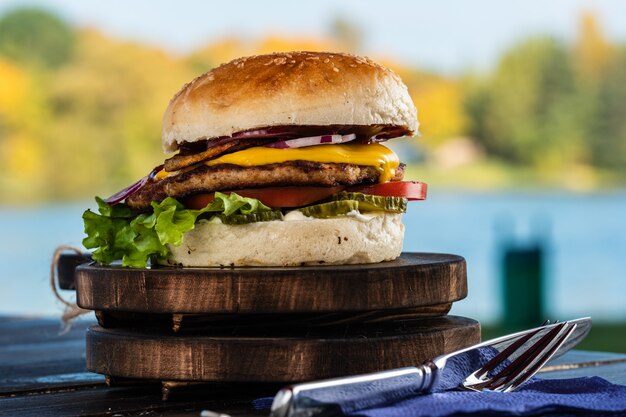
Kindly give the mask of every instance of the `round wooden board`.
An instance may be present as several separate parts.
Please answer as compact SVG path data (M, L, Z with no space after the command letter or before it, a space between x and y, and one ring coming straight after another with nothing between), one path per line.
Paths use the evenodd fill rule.
M479 342L480 338L480 326L478 322L463 317L447 316L437 318L419 319L374 326L348 326L336 331L303 328L287 330L272 336L260 334L204 335L165 335L155 332L104 329L98 326L91 326L87 333L86 361L88 370L114 377L148 379L167 381L233 381L294 382L376 371L420 364L427 359Z
M242 314L316 312L363 311L409 308L445 304L462 299L467 295L466 266L464 258L456 255L424 253L404 253L394 261L375 264L333 266L245 268L192 268L158 267L150 269L137 269L83 264L76 269L77 302L80 307L94 310L157 313Z

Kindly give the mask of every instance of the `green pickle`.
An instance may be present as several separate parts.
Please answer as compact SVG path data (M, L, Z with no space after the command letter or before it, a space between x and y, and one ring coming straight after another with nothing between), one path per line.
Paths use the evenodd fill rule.
M331 197L332 201L305 207L297 209L306 216L317 218L331 218L345 215L353 211L365 212L382 211L398 213L402 213L406 212L407 204L407 199L402 197L393 197L377 196L354 192L339 192ZM220 214L217 215L223 223L231 225L246 224L256 222L270 221L282 219L281 211L276 210L246 214L238 214L227 216Z
M235 225L247 224L256 222L260 222L278 220L282 220L282 213L278 210L273 210L271 211L267 211L259 212L248 214L234 214L229 216L225 216L222 214L217 215L221 220L224 224Z
M378 196L354 192L348 192L342 191L332 196L332 199L336 201L358 201L359 212L376 211L383 211L399 213L405 213L407 208L408 200L403 197L398 197Z
M345 215L352 211L366 212L379 211L402 213L406 212L407 204L407 199L402 197L391 197L377 196L360 193L350 192L341 192L332 196L332 201L298 209L304 214L309 217L322 218L330 218Z
M317 218L329 218L347 214L352 211L359 209L359 201L343 200L341 201L333 201L326 203L319 204L298 209L306 216Z

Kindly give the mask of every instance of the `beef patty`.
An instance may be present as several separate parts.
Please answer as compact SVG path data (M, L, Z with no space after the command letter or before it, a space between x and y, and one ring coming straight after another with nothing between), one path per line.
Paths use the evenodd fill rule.
M169 196L177 198L193 194L242 189L281 186L346 186L376 183L381 173L376 167L356 165L341 163L323 163L304 161L292 161L283 163L249 167L227 164L211 166L201 165L189 171L148 183L137 192L126 199L127 204L135 210L142 211L149 210L151 201L160 201ZM403 180L405 165L400 163L392 180L398 181Z

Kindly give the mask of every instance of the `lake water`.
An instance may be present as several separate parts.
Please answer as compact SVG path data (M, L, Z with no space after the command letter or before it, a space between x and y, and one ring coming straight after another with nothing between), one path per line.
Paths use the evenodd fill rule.
M405 251L454 253L465 257L468 265L469 296L464 300L454 304L452 313L471 317L486 323L496 322L502 314L499 258L503 245L514 243L520 245L541 241L548 255L546 272L547 308L550 319L565 319L588 314L598 321L626 321L626 192L575 194L559 192L535 192L481 193L447 190L430 192L428 201L411 203L404 222L406 226ZM48 284L49 262L54 248L60 244L80 245L83 236L81 214L90 203L73 203L20 208L0 206L0 314L45 315L59 315L63 307L53 298Z

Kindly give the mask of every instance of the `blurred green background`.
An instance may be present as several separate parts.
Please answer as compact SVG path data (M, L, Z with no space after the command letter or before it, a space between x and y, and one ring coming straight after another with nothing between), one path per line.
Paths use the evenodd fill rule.
M549 27L531 28L508 44L488 63L443 68L419 64L398 54L368 51L367 42L371 28L343 12L331 12L323 22L324 34L312 34L295 29L282 33L270 26L260 35L238 35L236 20L227 33L194 43L193 48L174 50L157 42L112 34L95 24L68 19L63 15L77 3L53 2L49 5L21 7L9 3L0 8L0 165L6 173L0 177L0 207L7 241L3 262L14 266L0 280L8 289L0 301L7 302L26 287L41 285L42 267L50 253L22 234L20 227L12 226L16 219L32 225L43 212L68 212L66 205L90 201L94 195L107 196L143 176L164 159L160 146L161 117L170 98L184 83L215 66L239 56L290 50L325 50L363 53L394 69L406 83L418 109L421 137L395 145L408 167L408 178L425 180L433 191L446 189L448 194L495 195L510 202L510 192L546 196L567 191L593 199L599 194L618 194L616 216L604 219L607 230L624 230L626 219L623 194L626 186L626 40L607 35L601 17L591 4L575 3L574 32L567 37L552 33ZM626 352L623 308L599 324L583 347ZM620 267L624 266L626 239L619 231L617 241L602 240L604 247L596 246L598 257L611 245L611 258L617 266L609 272L614 288L624 290ZM476 309L489 335L510 329L501 320L505 306L496 311ZM11 253L17 242L20 251L34 249L40 253L36 273L24 268ZM503 241L491 260L489 281L502 283ZM437 37L411 40L415 48L439 48ZM162 37L175 32L183 23L162 22ZM551 295L551 276L543 267L537 273ZM488 6L476 11L465 5L468 19L490 12ZM154 27L159 22L146 22L138 15L132 24ZM528 8L528 16L540 13L541 1ZM494 12L493 19L506 26L507 15ZM22 313L24 309L8 306L2 313ZM61 232L50 235L60 245L66 236ZM36 227L32 235L47 235L49 229ZM54 222L57 215L47 215L46 222ZM412 246L428 250L427 242ZM123 7L115 5L123 22ZM458 36L482 36L479 31ZM19 275L22 283L9 287ZM454 234L446 235L450 242L457 239ZM241 13L249 17L249 13L243 5ZM380 7L369 2L361 7ZM584 216L572 222L584 222Z
M163 158L158 140L162 114L169 99L186 81L220 63L243 55L292 50L334 50L358 52L360 28L343 18L330 22L334 36L322 39L270 36L260 39L221 38L185 55L176 55L155 47L108 36L96 29L72 27L53 12L33 8L8 10L0 18L0 163L10 175L0 177L0 198L5 204L83 198L96 192L109 193L144 175ZM422 140L412 141L423 162L413 168L431 183L465 187L556 186L579 190L626 185L626 45L609 41L603 34L602 23L592 12L583 12L580 16L575 40L567 42L554 37L531 35L508 47L490 70L447 75L396 62L387 57L375 57L398 72L408 86L419 112Z

